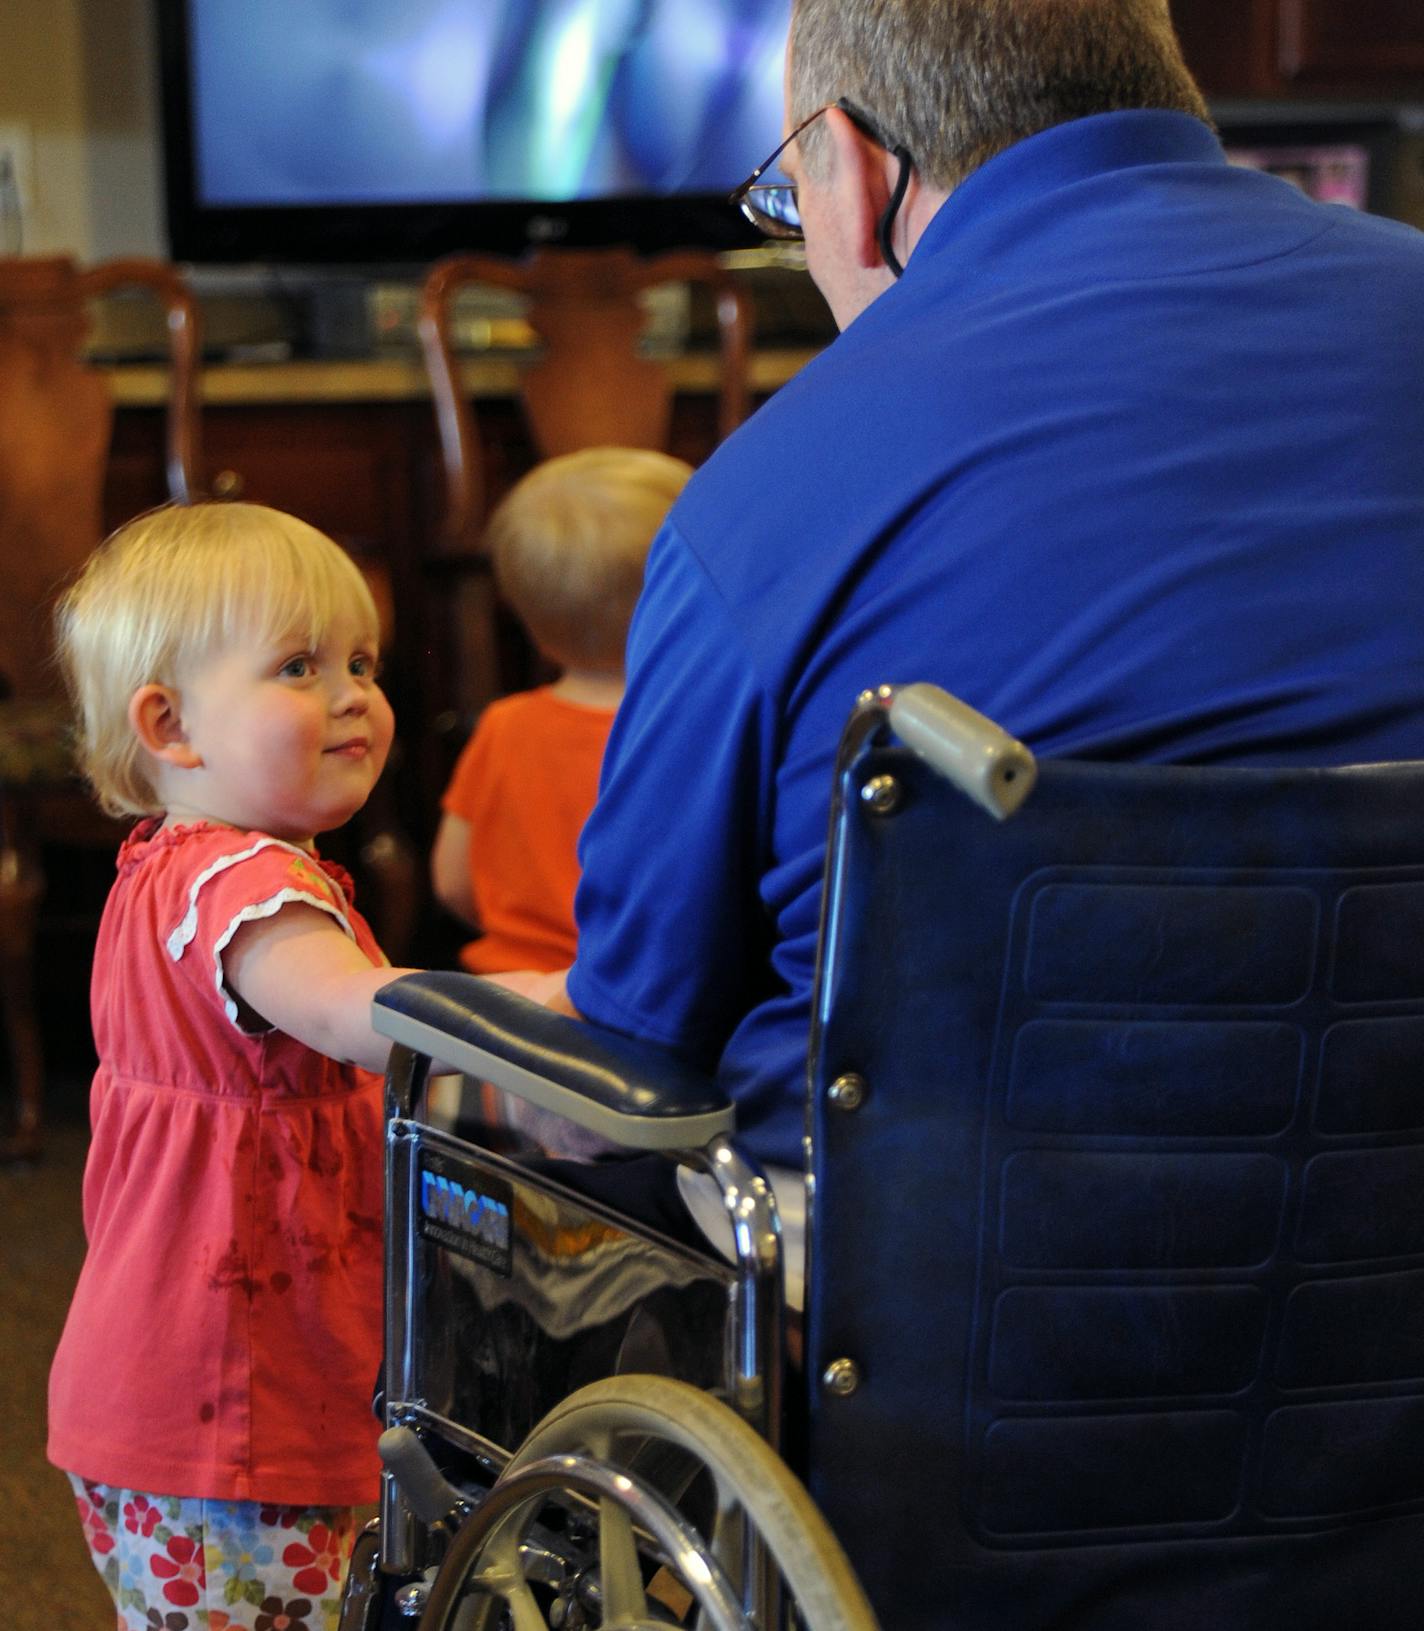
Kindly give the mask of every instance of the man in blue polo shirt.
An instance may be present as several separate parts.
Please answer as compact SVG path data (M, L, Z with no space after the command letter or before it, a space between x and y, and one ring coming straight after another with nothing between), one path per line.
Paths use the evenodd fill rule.
M653 548L628 653L628 689L606 756L601 799L584 836L579 956L566 985L573 1007L610 1028L660 1041L714 1068L738 1102L741 1132L765 1160L798 1163L815 936L834 743L858 691L882 682L936 681L1047 755L1190 762L1323 764L1424 754L1424 236L1399 224L1312 202L1284 181L1228 166L1174 41L1163 0L798 0L789 45L787 174L799 194L750 195L782 232L803 224L809 265L843 332L695 475Z

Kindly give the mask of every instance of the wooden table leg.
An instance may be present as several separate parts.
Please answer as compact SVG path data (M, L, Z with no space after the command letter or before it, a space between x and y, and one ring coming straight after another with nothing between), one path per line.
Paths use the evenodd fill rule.
M38 1160L43 1140L44 1059L34 996L34 971L37 948L38 908L44 892L44 878L37 859L17 840L5 811L0 807L0 998L11 1063L15 1105L13 1132L0 1140L0 1161Z

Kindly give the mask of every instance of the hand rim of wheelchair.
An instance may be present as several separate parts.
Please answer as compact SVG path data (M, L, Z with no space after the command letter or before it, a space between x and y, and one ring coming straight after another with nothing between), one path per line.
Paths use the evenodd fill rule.
M877 1623L842 1549L804 1488L767 1443L729 1407L693 1386L667 1377L631 1375L595 1381L556 1406L531 1432L482 1506L461 1526L434 1583L419 1631L452 1631L472 1573L493 1565L485 1611L462 1623L487 1631L494 1611L508 1604L516 1631L541 1631L546 1622L526 1590L520 1605L501 1591L506 1583L517 1593L523 1584L517 1556L521 1521L532 1523L549 1492L573 1488L593 1466L600 1503L599 1565L607 1572L610 1556L619 1575L618 1596L606 1604L604 1626L632 1630L653 1625L638 1576L634 1522L647 1529L674 1565L680 1544L690 1544L697 1564L677 1575L697 1606L700 1624L718 1631L750 1631L751 1626L715 1552L662 1498L616 1465L616 1441L660 1441L686 1452L712 1477L721 1511L740 1513L752 1528L808 1631L877 1631ZM718 1588L731 1591L732 1617L726 1619ZM615 1527L608 1553L603 1530L611 1521ZM653 1513L668 1529L660 1534Z
M487 1581L484 1594L510 1609L518 1626L531 1609L510 1594L523 1593L529 1581L519 1557L525 1530L549 1495L572 1492L599 1502L601 1583L606 1626L639 1627L651 1624L632 1530L643 1529L667 1558L680 1579L702 1575L699 1609L709 1616L713 1631L741 1631L745 1624L734 1591L722 1570L703 1552L698 1536L654 1490L598 1461L569 1453L538 1458L498 1483L460 1532L472 1535L465 1548L471 1555L461 1582L458 1568L443 1568L425 1611L422 1626L448 1624L448 1613L458 1605L466 1584L478 1568Z

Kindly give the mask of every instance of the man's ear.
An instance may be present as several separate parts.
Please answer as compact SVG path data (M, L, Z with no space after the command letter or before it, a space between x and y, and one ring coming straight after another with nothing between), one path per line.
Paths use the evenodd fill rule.
M129 723L140 743L152 757L179 768L190 769L202 766L202 759L188 743L181 716L179 693L171 687L150 683L136 690L130 700L128 711Z
M844 111L832 105L823 116L826 136L831 144L832 187L846 246L858 267L868 270L885 269L885 263L878 239L878 224L891 199L898 161L856 127Z

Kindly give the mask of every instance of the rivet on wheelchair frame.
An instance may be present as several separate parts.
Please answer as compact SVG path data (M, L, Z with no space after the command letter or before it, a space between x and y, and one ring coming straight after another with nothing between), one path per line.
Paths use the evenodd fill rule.
M859 1367L854 1361L848 1358L838 1358L829 1363L822 1374L822 1382L827 1391L839 1397L849 1397L858 1389L861 1379Z
M422 1614L428 1600L430 1589L424 1582L412 1582L400 1588L394 1595L394 1600L397 1611L402 1617L412 1619Z
M900 803L901 795L900 785L895 777L888 775L878 775L868 779L860 788L860 797L873 814L882 816L892 814Z
M836 1078L827 1089L827 1097L830 1103L837 1108L848 1112L858 1110L864 1102L867 1092L867 1085L863 1077L854 1073L844 1073Z

